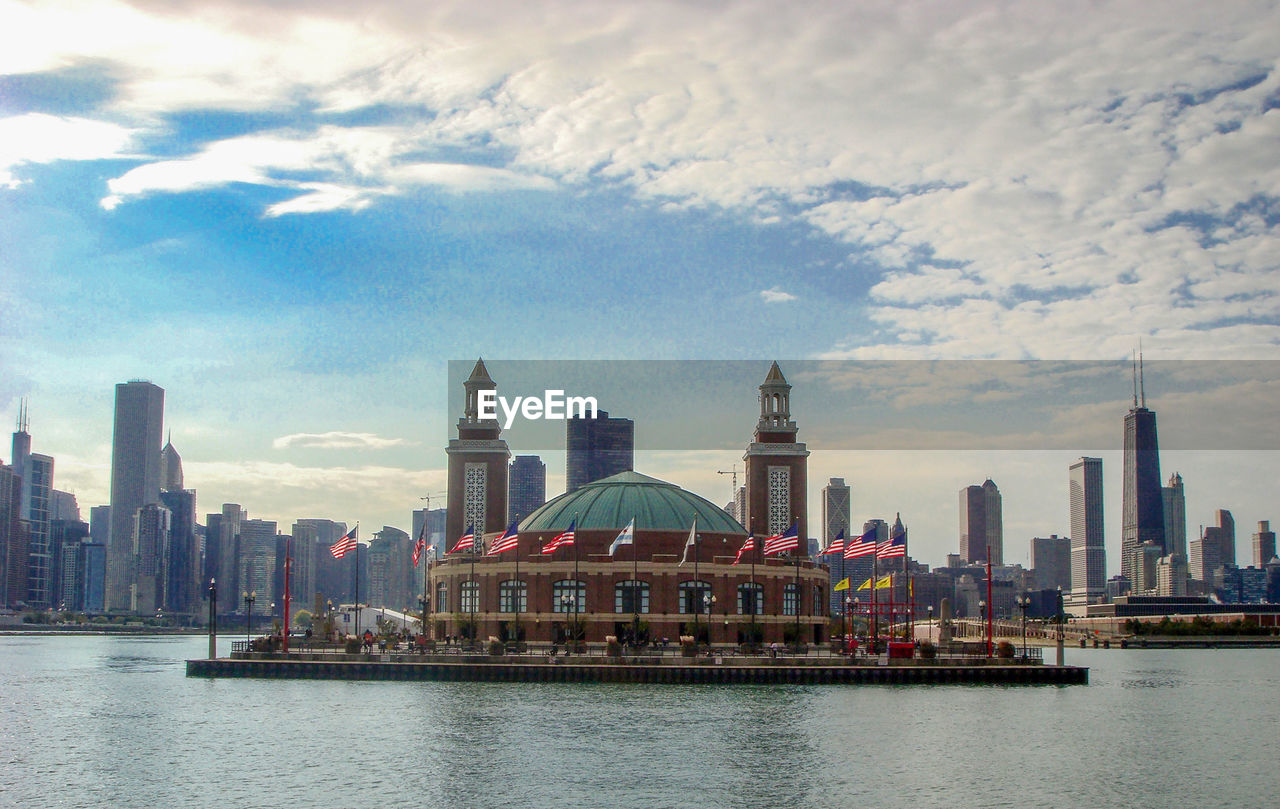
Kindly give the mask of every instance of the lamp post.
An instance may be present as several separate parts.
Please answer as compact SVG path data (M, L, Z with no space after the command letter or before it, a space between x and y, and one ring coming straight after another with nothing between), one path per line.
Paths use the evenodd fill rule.
M270 615L272 619L273 630L274 632L274 627L276 612L276 602L270 602ZM287 634L287 627L283 627L282 634Z
M562 611L567 614L571 613L576 615L576 595L567 593L561 595L560 600ZM569 649L576 650L576 627L574 624L574 619L571 618L567 620L568 628L566 644Z
M852 622L850 616L850 611L854 602L851 597L845 596L843 603L844 609L842 615L842 624L843 636L842 638L846 653L850 648L850 638L852 627Z
M1062 589L1059 585L1057 591L1057 616L1058 620L1057 647L1056 661L1058 666L1064 666L1064 621L1065 619Z
M988 605L985 600L979 600L980 618L983 623L987 623L987 611ZM988 632L986 640L987 657L991 657L992 653L991 640L990 632Z
M256 591L249 591L241 593L246 606L246 645L250 640L252 620L252 610L253 604L256 599Z
M208 590L209 608L209 652L208 656L211 661L216 658L216 601L217 597L216 578L211 578Z
M860 606L860 599L857 597L853 597L853 613L850 622L850 636L856 636L856 619Z
M929 621L929 640L932 645L934 632L933 621L933 615L934 609L933 605L928 605L927 609Z
M1027 658L1027 643L1026 620L1027 613L1030 603L1030 598L1028 593L1024 593L1018 599L1017 603L1022 613L1022 655L1024 662Z
M712 622L714 604L716 603L716 597L710 593L705 593L703 597L703 602L704 610L708 616L708 647L710 647L712 639L710 629ZM697 641L695 632L695 646Z

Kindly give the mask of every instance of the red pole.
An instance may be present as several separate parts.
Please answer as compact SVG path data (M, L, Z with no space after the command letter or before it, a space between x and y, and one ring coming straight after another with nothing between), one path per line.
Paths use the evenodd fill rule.
M993 653L993 645L992 641L993 633L993 623L994 603L992 597L992 569L991 560L990 547L988 544L987 549L987 622L987 641L988 657L991 657Z
M289 632L290 610L291 591L290 586L290 545L291 539L286 539L286 557L284 563L284 608L283 612L284 622L282 634L282 649L287 654L289 650Z

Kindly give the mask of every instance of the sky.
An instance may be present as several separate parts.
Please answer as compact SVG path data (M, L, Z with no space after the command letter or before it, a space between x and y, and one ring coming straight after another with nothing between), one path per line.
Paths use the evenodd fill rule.
M166 420L203 514L229 501L286 527L301 516L407 528L412 507L443 504L450 360L732 360L759 365L820 360L1125 360L1140 341L1150 361L1280 359L1280 7L1275 3L570 3L468 3L0 2L0 411L12 424L25 397L35 450L56 457L55 487L75 492L83 509L108 501L113 385L143 377L166 389ZM1096 451L1106 462L1109 573L1118 570L1120 462L1113 446L1000 450L861 449L811 444L810 513L816 523L821 482L834 475L852 484L855 521L902 511L919 559L936 564L957 545L959 488L992 477L1004 492L1006 559L1024 562L1030 536L1067 533L1066 468L1072 457ZM1186 479L1190 533L1222 507L1234 510L1242 555L1252 522L1279 517L1280 458L1244 439L1165 452L1161 467ZM730 498L726 476L741 448L641 451L636 466L722 503ZM1213 421L1212 410L1181 412L1155 376L1146 391L1163 424ZM799 434L829 403L793 383ZM1130 380L1121 372L1110 397L1118 437ZM546 451L549 495L563 489L563 455ZM750 440L755 383L745 386L741 445ZM1275 375L1261 376L1248 393L1271 404ZM601 405L627 416L627 400Z

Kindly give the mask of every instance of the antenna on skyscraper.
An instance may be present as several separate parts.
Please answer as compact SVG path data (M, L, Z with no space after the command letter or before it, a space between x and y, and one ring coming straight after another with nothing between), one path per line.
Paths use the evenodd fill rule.
M1140 337L1139 346L1138 362L1139 372L1139 383L1141 394L1141 406L1145 408L1145 387L1143 375L1143 358Z
M27 399L23 397L20 401L20 405L17 424L17 432L26 433L29 428L29 417Z
M1138 406L1138 392L1137 369L1136 350L1133 353L1133 385L1134 387L1133 400L1135 410Z

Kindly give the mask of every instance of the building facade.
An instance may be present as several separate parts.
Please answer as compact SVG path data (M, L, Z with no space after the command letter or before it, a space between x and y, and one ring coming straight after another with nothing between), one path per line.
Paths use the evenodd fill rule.
M963 561L970 564L989 561L994 565L1003 565L1002 498L996 485L990 478L980 485L971 485L961 489L959 497L960 535L960 556Z
M1073 601L1098 604L1106 599L1107 579L1105 565L1103 487L1103 471L1101 458L1081 457L1069 466L1069 493L1072 579L1071 588Z
M106 609L110 611L131 611L136 590L136 576L133 531L138 510L147 505L158 503L161 482L160 461L164 391L148 381L134 380L116 385L111 478L111 522L107 554Z
M546 502L546 466L537 455L523 455L515 457L511 464L509 472L508 523L522 520Z
M1265 567L1276 555L1275 533L1269 529L1269 521L1258 521L1258 530L1252 536L1253 566L1260 568Z
M1030 553L1030 560L1034 581L1033 589L1042 590L1052 590L1060 588L1067 592L1072 588L1071 553L1071 540L1066 537L1060 537L1055 534L1048 537L1036 537L1031 540Z
M597 411L592 418L580 415L566 420L566 491L571 492L591 482L634 469L634 422L629 419L612 417L605 411Z
M809 453L805 444L798 442L798 426L791 418L790 405L791 386L787 383L778 365L774 361L759 389L760 412L752 442L745 453L746 527L751 534L760 537L781 535L795 522L802 545L809 535L807 519L807 460Z
M842 478L830 478L828 484L822 491L822 533L823 548L827 548L842 531L848 538L851 528L851 489Z
M479 391L496 391L496 386L482 360L478 360L470 376L464 383L464 413L457 425L458 437L450 441L446 451L448 459L448 482L446 528L446 543L454 543L469 529L478 537L488 532L499 532L506 527L510 450L500 436L501 428L496 418L481 419L479 413Z
M1121 574L1135 584L1141 575L1137 568L1142 564L1143 544L1150 541L1158 545L1162 556L1170 553L1166 541L1158 446L1156 413L1146 408L1144 395L1141 406L1136 398L1133 406L1124 419L1124 464L1122 502Z

